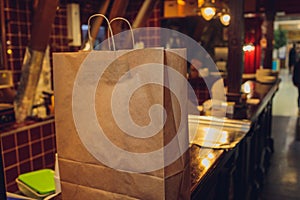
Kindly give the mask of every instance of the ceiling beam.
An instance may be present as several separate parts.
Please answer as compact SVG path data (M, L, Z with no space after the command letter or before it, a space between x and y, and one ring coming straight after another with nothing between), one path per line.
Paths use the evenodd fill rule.
M116 17L124 17L128 6L129 0L114 0L110 13L109 18L110 20ZM116 22L112 22L114 23L111 23L112 31L113 29L114 34L117 34L121 32L121 23Z
M136 18L133 23L132 27L135 28L137 28L145 26L148 19L151 15L155 6L158 1L159 0L145 0L142 5L142 6L139 11Z
M92 25L91 23L90 34L92 41L89 42L92 44L94 44L95 40L97 37L99 30L100 27L103 21L103 18L101 17L96 17L93 21ZM105 0L101 6L98 12L99 13L103 14L105 15L109 6L110 2L110 0ZM89 39L88 37L87 39Z
M57 6L58 4L58 0L45 0L41 1L34 1L38 3L37 7L34 12L33 23L32 21L31 38L30 45L31 49L44 52L46 48L47 47L51 32L52 28L52 24L53 24L56 13Z

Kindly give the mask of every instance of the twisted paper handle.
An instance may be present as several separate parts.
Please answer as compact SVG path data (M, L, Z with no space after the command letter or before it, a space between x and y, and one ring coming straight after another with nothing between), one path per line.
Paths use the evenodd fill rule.
M110 32L111 36L112 43L113 47L113 51L116 51L114 39L112 30L110 24L110 23L106 16L102 14L95 14L91 16L90 16L88 20L88 34L91 51L93 48L92 39L90 31L90 20L95 17L103 17L106 21L108 25L108 31ZM109 39L108 40L109 42Z
M131 33L132 39L132 43L133 47L132 45L133 49L135 45L135 41L132 27L129 21L126 19L122 17L117 17L115 18L114 18L109 22L110 24L115 21L117 20L121 20L125 21L128 25ZM108 43L110 47L110 42L108 39ZM110 34L109 35L110 31L108 31L108 32L108 37Z

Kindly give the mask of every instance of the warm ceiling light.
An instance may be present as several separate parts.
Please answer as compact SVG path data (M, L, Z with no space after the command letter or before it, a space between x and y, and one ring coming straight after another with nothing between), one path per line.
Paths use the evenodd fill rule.
M246 52L250 52L255 50L255 46L251 43L249 44L247 44L243 46L243 51Z
M212 19L215 15L216 13L216 9L214 4L208 1L206 1L201 7L200 9L202 17L206 20L208 21Z
M216 12L216 9L213 7L204 7L206 8L201 8L201 13L203 18L208 21L212 19L214 16Z
M177 0L177 4L180 5L184 6L185 5L185 1L183 0Z
M231 18L229 9L226 4L223 3L215 4L215 0L198 0L198 6L199 6L197 11L199 16L201 13L201 15L204 19L208 21L214 18L220 18L220 22L225 26L228 26L230 23L230 18Z
M221 23L225 26L228 26L230 23L230 18L231 18L229 14L225 13L226 14L222 14L220 17L220 19Z

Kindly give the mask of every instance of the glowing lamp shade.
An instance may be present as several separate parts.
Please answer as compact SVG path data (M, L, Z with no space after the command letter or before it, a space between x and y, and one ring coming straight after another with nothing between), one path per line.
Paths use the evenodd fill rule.
M201 14L204 19L208 21L212 19L216 13L216 9L217 8L208 6L206 7L202 7L201 10Z
M220 16L220 20L221 22L224 26L228 26L230 23L230 18L231 18L229 14L224 14Z
M183 0L177 0L177 4L180 5L184 6L185 5L185 1Z
M255 50L255 48L253 44L247 44L243 46L243 51L246 52L250 52Z

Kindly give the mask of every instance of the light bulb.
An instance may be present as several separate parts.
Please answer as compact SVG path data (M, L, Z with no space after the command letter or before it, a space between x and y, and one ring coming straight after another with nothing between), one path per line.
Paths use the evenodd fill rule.
M204 19L208 21L212 19L214 16L216 12L216 8L212 7L205 7L201 8L201 13Z
M211 162L206 158L205 158L201 160L201 164L206 168L208 168L211 164Z
M177 4L180 5L184 6L185 5L185 1L183 0L177 0Z
M243 51L246 52L250 52L255 50L255 48L253 44L248 44L243 46Z
M221 22L224 26L228 26L230 23L230 18L231 18L229 14L223 14L222 16L221 14L220 20Z

